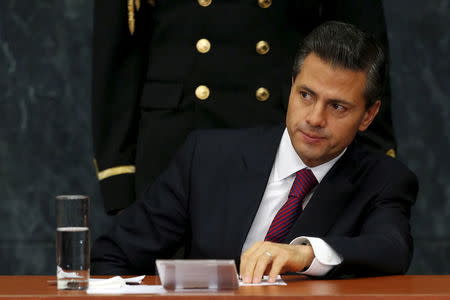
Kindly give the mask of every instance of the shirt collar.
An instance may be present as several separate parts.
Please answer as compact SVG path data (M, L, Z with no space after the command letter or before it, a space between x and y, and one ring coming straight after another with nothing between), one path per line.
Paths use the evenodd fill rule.
M273 181L279 181L284 179L290 176L296 172L304 168L308 167L301 159L296 152L291 142L290 137L286 128L285 128L276 156L274 164L274 168ZM310 168L319 183L320 183L327 173L345 152L347 148L345 148L338 156L327 162L318 166Z

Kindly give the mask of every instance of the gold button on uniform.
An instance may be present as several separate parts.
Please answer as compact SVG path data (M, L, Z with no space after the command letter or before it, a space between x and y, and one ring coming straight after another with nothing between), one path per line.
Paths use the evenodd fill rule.
M258 5L262 8L267 8L271 6L272 2L272 0L258 0Z
M199 5L204 6L202 7L206 7L210 5L212 1L213 0L198 0Z
M210 94L210 91L208 87L204 85L201 85L196 88L195 93L196 97L201 100L204 100L208 98Z
M196 49L197 47L198 52L202 53L206 53L210 51L211 47L211 43L206 39L202 39L198 40L198 41L196 45Z
M396 157L396 153L394 149L389 149L386 153L386 155L390 156L394 158Z
M270 96L270 95L269 91L265 88L261 87L262 88L257 89L256 94L256 99L260 101L267 101Z
M256 52L262 55L264 55L268 53L270 49L270 48L269 44L265 41L259 41L256 45Z

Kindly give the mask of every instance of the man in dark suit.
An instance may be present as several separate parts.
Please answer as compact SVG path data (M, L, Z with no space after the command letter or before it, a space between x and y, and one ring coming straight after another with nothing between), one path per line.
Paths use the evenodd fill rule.
M356 134L367 129L380 109L386 70L386 65L383 52L375 40L352 25L330 21L316 28L302 43L295 60L285 126L235 130L200 131L190 136L169 167L150 187L143 198L121 214L113 231L96 242L93 253L93 272L101 274L133 274L154 272L154 259L170 257L179 246L184 244L187 258L233 258L240 262L240 273L246 282L258 282L263 274L269 274L271 279L283 272L298 272L314 276L361 276L405 273L408 268L412 255L412 242L409 223L410 209L417 195L417 180L414 174L398 161L384 155L367 151L355 139Z
M94 16L93 95L93 131L95 156L105 210L111 215L133 203L135 198L142 193L149 181L153 181L167 166L170 160L192 130L211 128L238 128L281 123L285 117L290 85L290 69L299 41L316 26L328 20L338 20L353 24L372 33L387 46L387 40L382 1L364 0L341 0L337 1L311 0L236 0L222 1L200 0L196 1L176 0L164 1L96 0ZM396 146L390 114L390 97L386 97L381 112L372 126L360 136L362 142L381 152L394 155ZM134 3L141 3L138 11Z

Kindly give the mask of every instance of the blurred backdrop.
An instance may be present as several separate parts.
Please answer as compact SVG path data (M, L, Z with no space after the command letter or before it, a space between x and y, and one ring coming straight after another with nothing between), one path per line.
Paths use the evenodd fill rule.
M88 194L91 198L91 218L92 240L108 228L112 220L104 215L92 160L92 148L90 126L91 52L93 0L45 0L25 1L1 0L0 5L0 227L0 274L55 274L55 244L54 196L58 194ZM450 274L450 98L449 57L450 13L450 0L398 0L384 2L390 44L394 126L399 145L398 158L407 164L419 176L420 188L418 200L413 210L412 223L416 246L410 274Z

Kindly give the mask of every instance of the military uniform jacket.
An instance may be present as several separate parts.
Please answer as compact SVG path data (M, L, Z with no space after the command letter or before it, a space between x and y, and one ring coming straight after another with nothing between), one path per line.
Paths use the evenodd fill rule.
M277 123L284 120L288 101L293 60L300 41L312 29L327 20L339 20L354 24L373 33L386 44L386 33L381 1L210 0L157 0L153 1L97 0L95 4L93 72L93 131L95 155L105 208L109 213L128 206L163 169L191 130L198 128L226 128L249 127L261 124ZM390 115L390 110L384 109L361 139L372 147L385 151L395 147ZM389 95L384 102L384 108L390 108Z

